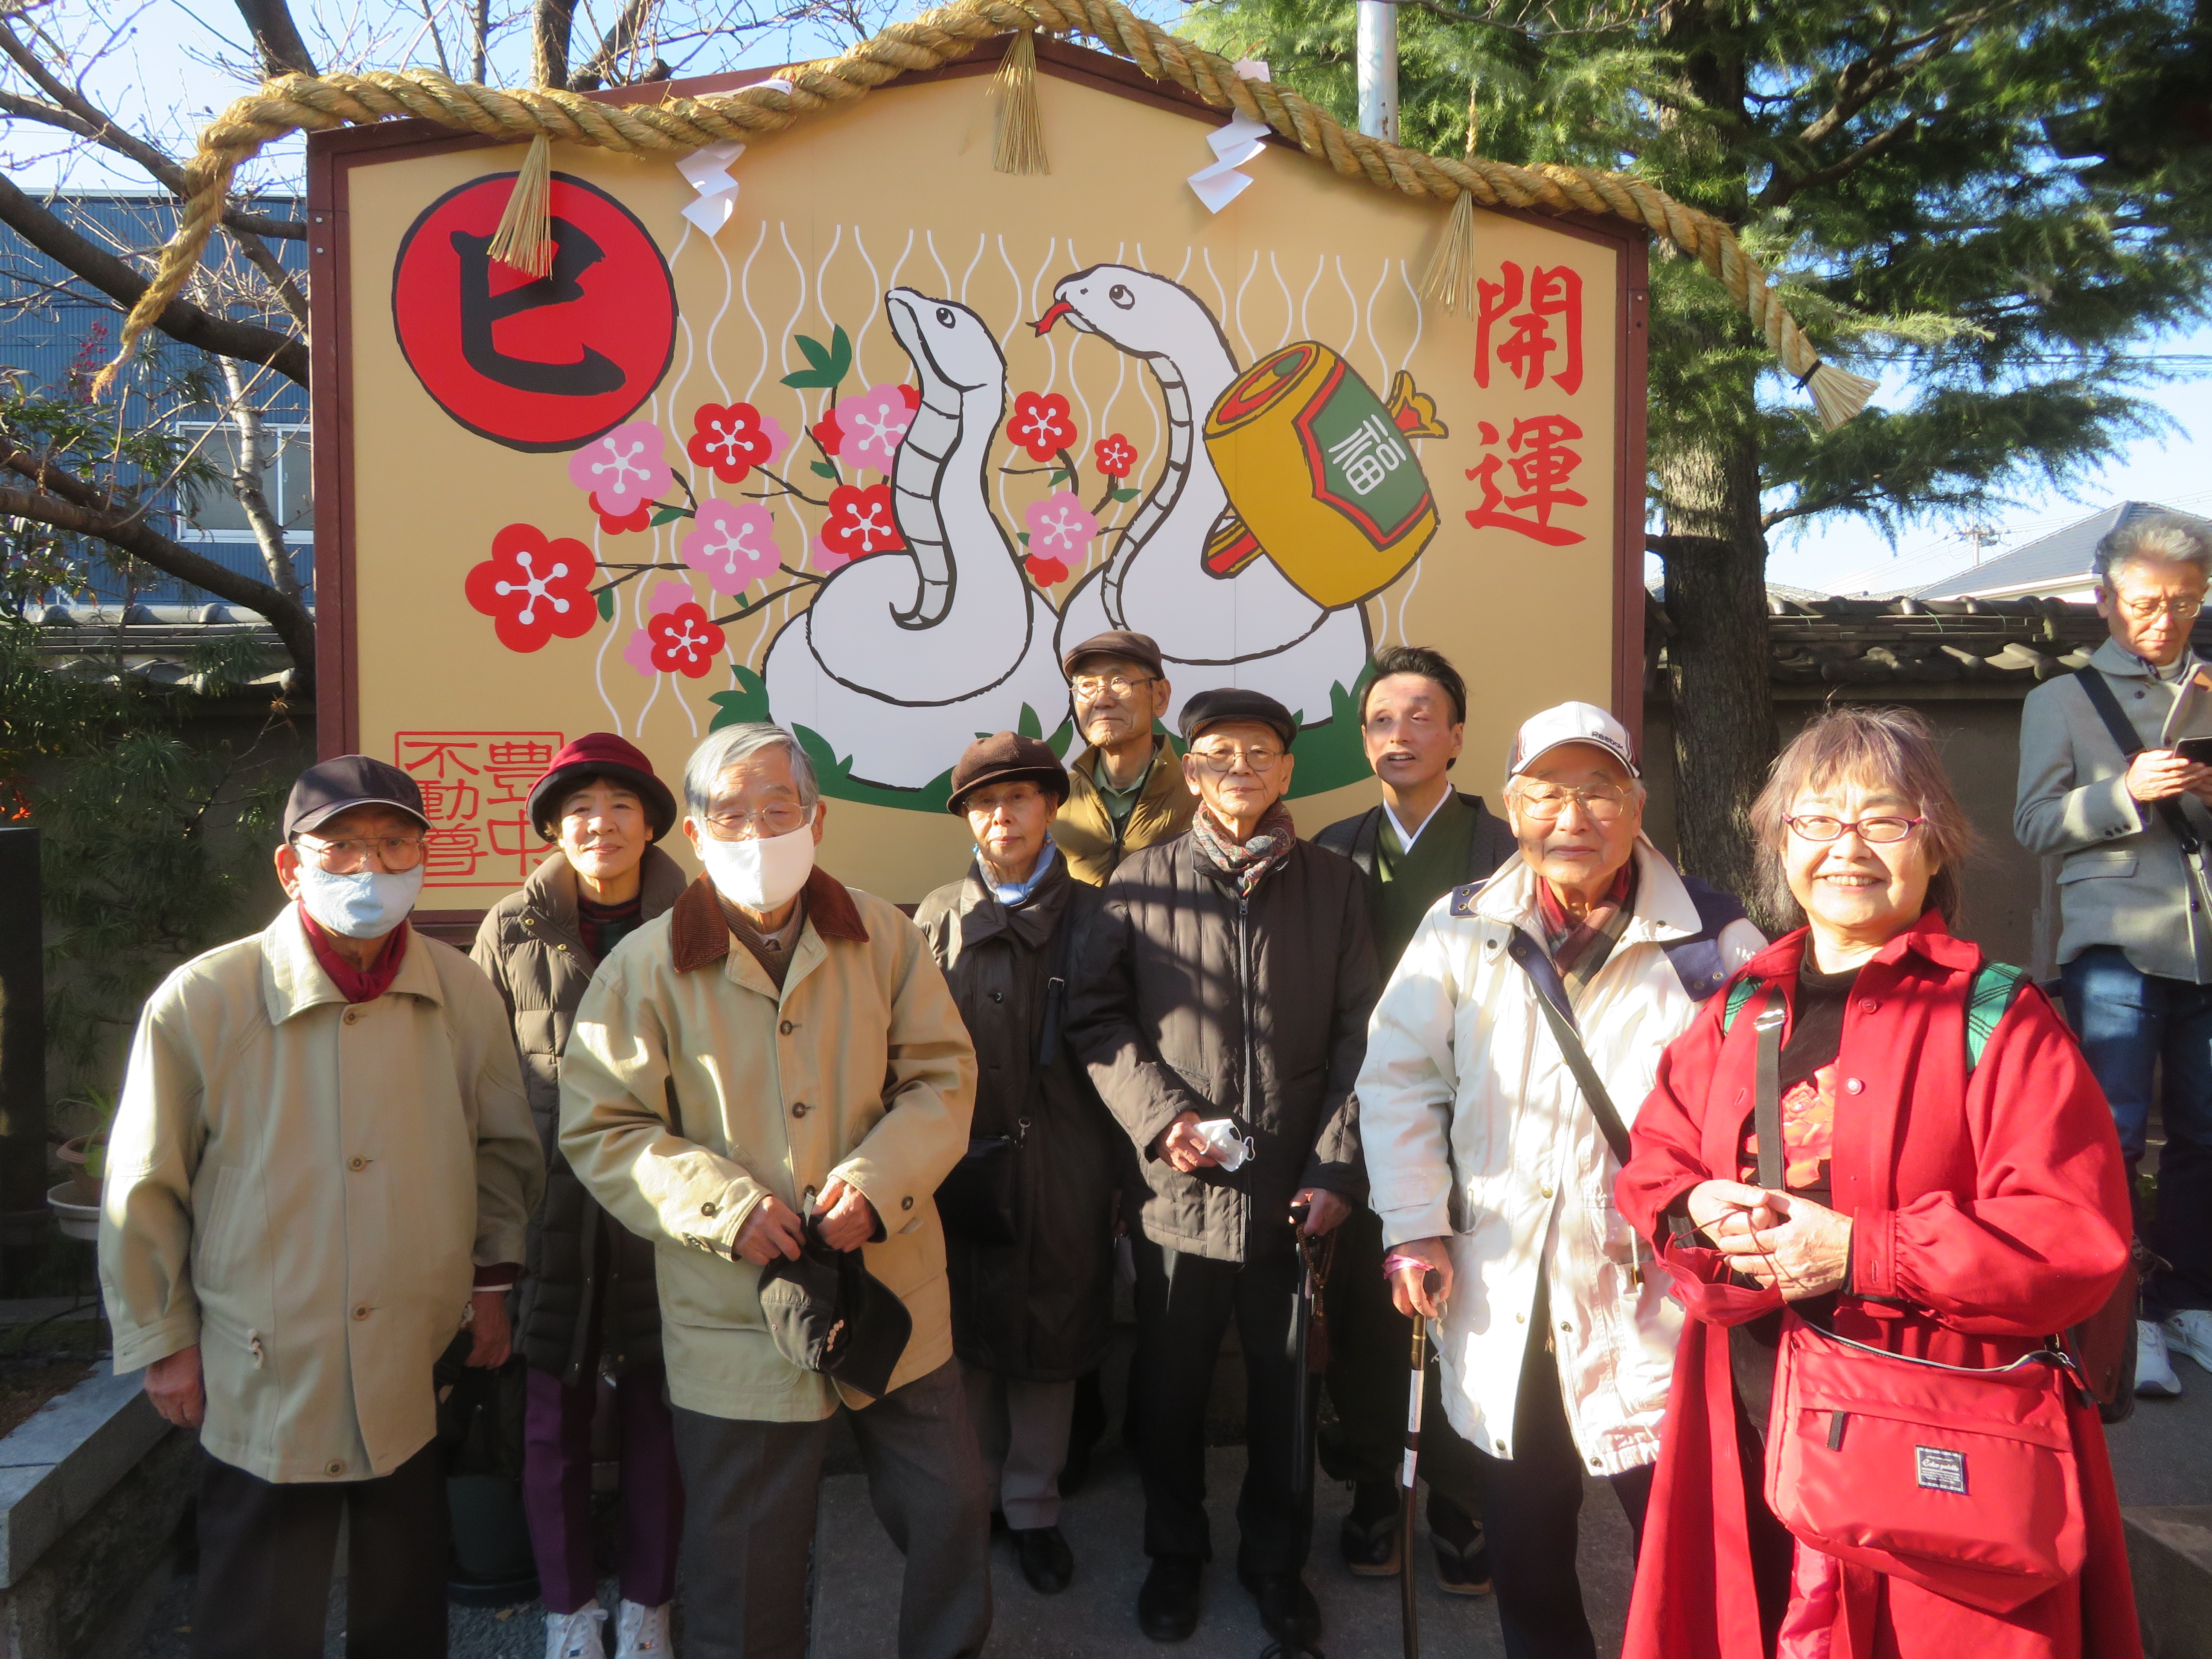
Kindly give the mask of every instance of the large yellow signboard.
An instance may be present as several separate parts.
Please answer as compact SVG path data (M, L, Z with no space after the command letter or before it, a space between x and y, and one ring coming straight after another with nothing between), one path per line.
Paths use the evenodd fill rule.
M419 779L437 823L428 908L477 911L515 886L544 852L521 817L528 782L561 741L597 728L631 737L672 780L694 742L720 721L772 718L802 733L832 800L823 862L853 884L909 902L960 868L965 828L944 811L945 774L975 734L1013 727L1070 740L1060 649L1113 626L1156 637L1177 697L1230 683L1266 690L1302 715L1295 813L1309 831L1372 799L1350 708L1370 650L1388 641L1436 644L1463 667L1473 696L1462 787L1493 793L1511 729L1533 708L1573 696L1634 715L1640 645L1642 246L1629 229L1480 213L1477 314L1449 315L1418 292L1443 214L1272 145L1241 169L1252 181L1216 213L1190 185L1224 118L1106 57L1042 42L1038 86L1049 173L994 172L987 61L899 82L732 156L641 159L556 145L550 270L534 280L489 256L522 150L391 125L313 140L324 745L392 757Z

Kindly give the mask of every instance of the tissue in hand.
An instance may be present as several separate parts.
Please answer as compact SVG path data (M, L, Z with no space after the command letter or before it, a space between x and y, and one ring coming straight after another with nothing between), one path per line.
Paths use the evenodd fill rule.
M1252 1142L1249 1137L1240 1135L1232 1119L1202 1120L1194 1126L1196 1133L1219 1160L1219 1167L1232 1173L1253 1155Z

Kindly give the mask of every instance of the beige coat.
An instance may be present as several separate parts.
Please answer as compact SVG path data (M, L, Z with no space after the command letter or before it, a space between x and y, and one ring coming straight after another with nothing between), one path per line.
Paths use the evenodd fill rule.
M952 1357L945 1246L933 1194L967 1147L975 1082L975 1054L952 996L919 930L893 903L842 886L817 868L805 890L806 915L781 994L750 952L735 943L705 878L688 887L671 911L623 940L602 965L579 1008L562 1062L561 1149L592 1194L617 1221L655 1243L664 1355L673 1404L707 1415L750 1420L814 1421L834 1413L842 1393L824 1376L786 1361L765 1327L759 1298L760 1268L732 1255L738 1231L768 1195L799 1210L835 1176L861 1190L875 1208L886 1237L863 1248L868 1271L904 1300L913 1334L890 1383L895 1389L936 1370Z
M430 1440L435 1423L431 1366L465 1321L475 1266L518 1262L544 1176L503 1004L483 973L461 953L413 931L392 987L374 1001L349 1006L316 961L296 906L289 906L260 934L221 946L176 969L151 996L139 1022L110 1145L99 1255L118 1373L199 1344L208 1400L202 1444L221 1460L272 1482L362 1480L390 1473Z
M2049 681L2031 691L2023 706L2014 831L2030 851L2063 858L2057 877L2062 924L2057 961L2063 965L2094 945L2119 945L2139 972L2198 983L2212 982L2212 927L2190 903L2190 883L2179 845L2159 811L2136 802L2125 787L2126 760L2074 675ZM2144 747L2166 747L2178 687L2149 676L2138 659L2109 640L2091 653L2089 671L2103 672ZM2201 836L2212 841L2212 820L2194 798L2185 798L2185 810Z

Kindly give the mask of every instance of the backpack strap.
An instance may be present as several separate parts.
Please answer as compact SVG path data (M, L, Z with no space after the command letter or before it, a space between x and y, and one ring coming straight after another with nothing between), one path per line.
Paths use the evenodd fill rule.
M1765 987L1765 981L1747 975L1729 989L1724 1006L1723 1020L1723 1030L1724 1034L1732 1029L1738 1017L1753 997Z
M2078 671L2074 677L2126 761L2130 761L2146 747L2126 716L2103 672L2093 666ZM2185 856L2193 855L2200 848L2200 839L2176 797L2156 802L2157 813L2179 842Z
M2029 975L2017 967L1987 960L1976 971L1970 983L1966 1018L1966 1058L1969 1074L1978 1066L1990 1040L2008 1010L2028 982Z

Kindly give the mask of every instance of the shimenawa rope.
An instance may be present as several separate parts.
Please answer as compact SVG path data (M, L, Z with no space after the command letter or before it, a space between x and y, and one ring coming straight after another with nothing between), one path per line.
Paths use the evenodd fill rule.
M495 138L579 143L630 154L687 152L709 143L775 133L817 110L853 101L903 73L931 70L967 53L978 42L1018 30L1083 35L1217 106L1251 115L1343 176L1452 204L1463 191L1478 205L1612 215L1641 226L1699 261L1741 306L1788 374L1810 387L1826 424L1833 428L1863 407L1875 383L1824 362L1727 225L1634 178L1600 170L1548 165L1529 168L1474 156L1462 161L1403 148L1345 129L1328 112L1285 87L1240 78L1230 62L1138 17L1116 0L953 0L953 3L886 28L841 56L784 71L789 90L758 85L730 94L630 106L607 105L568 91L541 88L501 89L457 82L431 70L277 77L234 102L204 130L185 172L185 208L150 284L125 320L118 352L94 383L104 393L135 343L185 287L220 218L235 170L269 143L289 134L413 116Z

